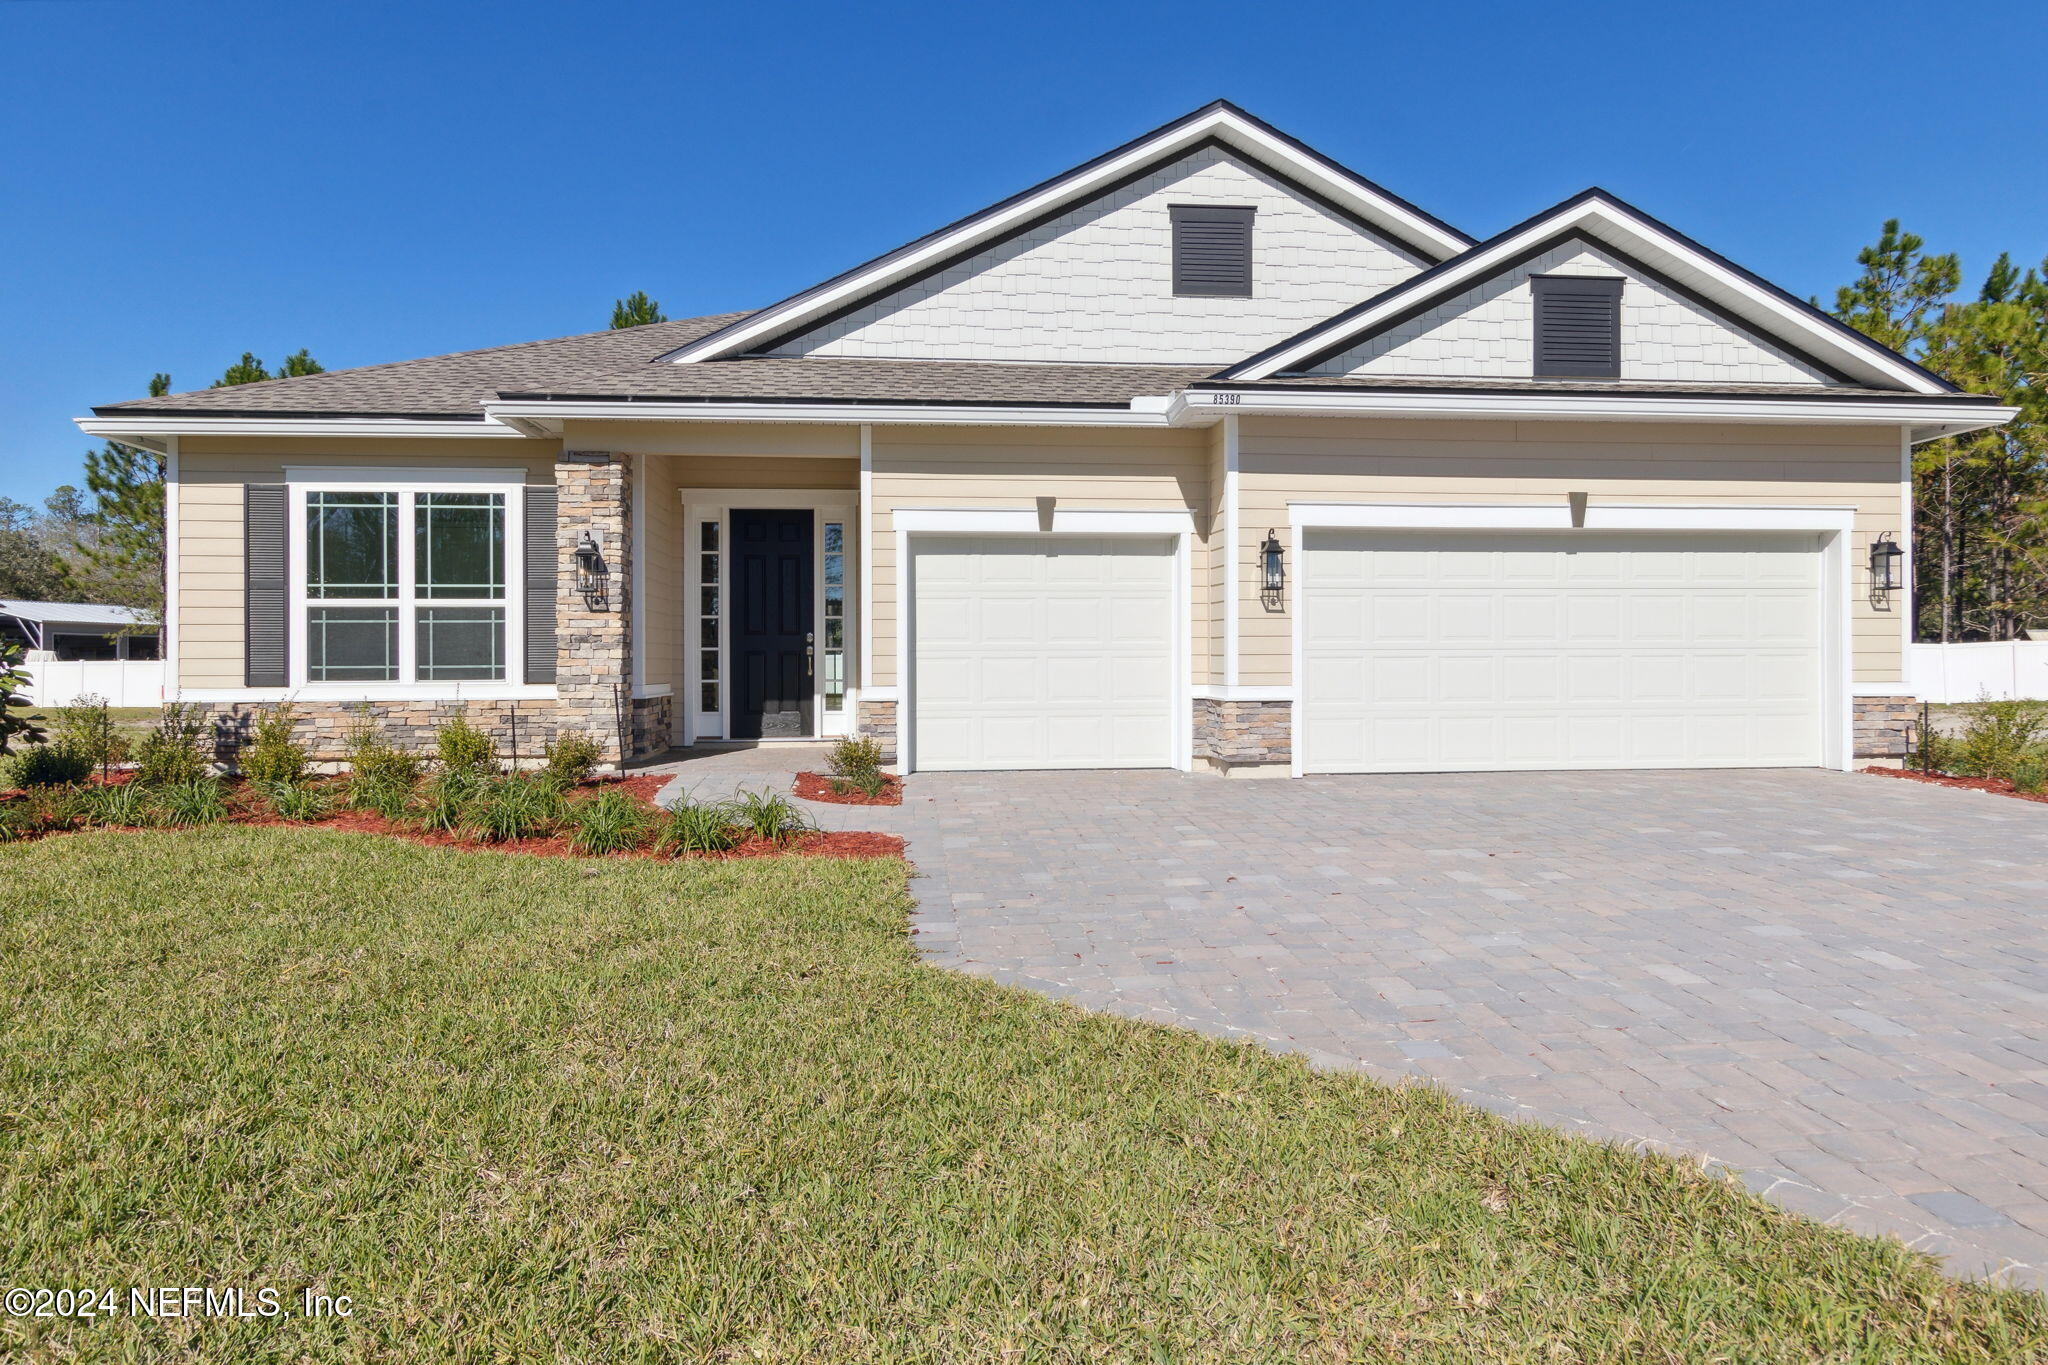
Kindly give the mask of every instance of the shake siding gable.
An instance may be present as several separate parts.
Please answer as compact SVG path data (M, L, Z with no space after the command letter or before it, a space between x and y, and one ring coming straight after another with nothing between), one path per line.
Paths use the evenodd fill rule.
M1421 271L1424 261L1301 193L1279 177L1216 146L1169 163L1131 183L775 347L775 354L1038 361L1227 364L1264 348ZM1190 204L1255 210L1253 298L1175 295L1172 209Z

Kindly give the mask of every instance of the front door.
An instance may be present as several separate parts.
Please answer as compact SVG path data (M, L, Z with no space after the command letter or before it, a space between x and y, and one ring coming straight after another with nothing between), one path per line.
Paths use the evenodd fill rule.
M813 512L809 510L735 510L730 513L730 589L732 601L729 635L731 678L729 737L736 739L795 738L814 735L814 660Z

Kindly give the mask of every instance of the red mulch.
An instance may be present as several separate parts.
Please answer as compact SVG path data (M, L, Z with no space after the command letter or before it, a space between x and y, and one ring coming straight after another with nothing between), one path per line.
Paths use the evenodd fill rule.
M886 788L880 793L871 797L857 790L843 792L835 791L830 777L812 772L801 772L796 775L793 792L800 798L818 802L864 806L901 806L903 797L903 784L900 777L885 774Z
M247 799L237 785L229 794L230 815L226 823L265 826L315 827L400 838L425 845L481 852L514 853L546 857L597 859L601 855L579 853L565 834L492 843L478 842L465 834L423 830L370 811L336 808L320 820L307 822L285 821ZM903 857L906 843L901 837L870 832L818 831L798 836L782 845L754 837L730 850L715 853L693 852L674 855L684 861L718 861L784 855L855 858ZM588 796L617 789L652 809L654 796L672 779L664 774L597 778L583 783L577 795ZM608 859L669 857L649 848L601 856ZM50 829L31 837L78 831ZM340 786L339 780L330 778L320 784ZM0 793L1 800L27 793ZM115 774L115 780L125 780L126 774Z
M1940 773L1930 773L1909 769L1900 769L1871 766L1860 771L1870 774L1920 781L1930 784L1966 789L2031 801L2048 803L2048 792L2028 793L2017 791L2009 781L1997 779L1958 777Z

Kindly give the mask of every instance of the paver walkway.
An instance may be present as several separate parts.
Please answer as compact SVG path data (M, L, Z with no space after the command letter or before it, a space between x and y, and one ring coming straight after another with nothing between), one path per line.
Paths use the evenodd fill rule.
M1787 771L1314 778L1283 784L1144 772L917 775L902 810L854 810L863 826L909 834L920 941L936 962L1128 1014L1263 1040L1330 1065L1433 1080L1492 1110L1725 1162L1786 1207L1869 1232L1891 1232L1949 1259L1958 1271L2044 1284L2048 1239L2048 806L1860 775Z

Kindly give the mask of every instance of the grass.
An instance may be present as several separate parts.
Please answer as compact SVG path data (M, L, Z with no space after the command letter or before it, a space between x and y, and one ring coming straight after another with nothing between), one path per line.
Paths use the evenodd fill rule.
M901 864L800 858L678 865L486 856L326 830L218 827L69 836L0 847L0 1276L15 1285L309 1286L356 1300L351 1319L60 1322L0 1317L0 1358L262 1361L1272 1362L2025 1361L2048 1355L2048 1309L2039 1297L1945 1280L1924 1257L1794 1218L1691 1168L1500 1121L1421 1088L1387 1088L1242 1046L1082 1011L918 964L907 936Z

